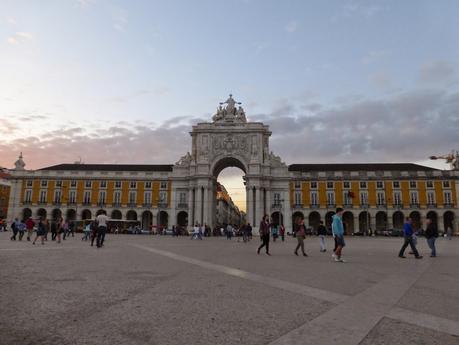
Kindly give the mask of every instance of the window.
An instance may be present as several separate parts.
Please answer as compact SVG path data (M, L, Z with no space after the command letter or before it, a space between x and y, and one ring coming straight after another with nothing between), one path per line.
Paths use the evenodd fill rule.
M317 206L318 205L318 201L317 192L312 192L311 195L311 205Z
M72 180L70 184L71 187L76 187L77 185L77 181L76 180Z
M85 181L85 187L87 188L91 188L92 186L92 181Z
M295 192L295 205L301 205L301 192Z
M25 193L25 200L23 200L27 203L30 203L32 200L32 190L26 190Z
M100 182L100 188L106 188L107 186L107 181L103 181L105 180L101 181Z
M76 191L70 191L69 194L69 203L76 203Z
M361 181L360 184L360 188L365 189L367 188L367 182L365 181Z
M147 204L151 204L151 193L149 190L148 192L144 192L144 203Z
M428 193L427 191L427 203L428 205L432 205L435 204L435 193L433 191L429 191Z
M344 183L343 181L343 186L345 189L349 189L350 187L350 182L349 181L345 181Z
M327 182L327 189L333 189L334 187L334 183L332 181L328 181L330 182Z
M410 188L417 188L417 184L416 181L411 181L409 182Z
M89 191L85 191L84 194L83 203L86 204L90 204L91 202L91 192Z
M115 188L121 188L121 181L115 181Z
M450 181L443 181L443 187L446 188L450 188Z
M166 192L160 192L159 197L159 202L162 203L166 203L167 201L167 196Z
M46 180L42 180L41 183L41 187L47 187L48 185L48 181Z
M433 181L429 181L431 180L427 181L426 182L426 187L429 188L433 188Z
M130 191L129 194L129 203L132 204L136 203L136 192L132 191Z
M274 193L274 205L280 205L280 193Z
M167 189L167 182L166 181L162 181L160 184L160 188L163 189Z
M452 202L451 192L447 191L445 192L444 193L444 203L451 206Z
M368 193L366 192L361 192L360 195L360 201L361 205L367 205L368 203Z
M114 194L114 198L113 196L114 203L119 205L121 202L121 195L120 191L115 191Z
M295 181L295 188L301 188L301 182L299 181Z
M105 204L106 200L106 191L100 191L99 194L99 201L98 199L99 204Z
M61 192L60 190L56 190L54 194L54 203L60 203L61 201Z
M149 180L149 182L145 182L145 188L147 189L151 189L152 188L152 184Z
M137 182L135 181L131 181L130 184L130 188L134 189L137 188Z
M181 192L179 195L179 203L183 204L187 203L187 196L185 192Z
M62 180L58 180L55 182L55 186L58 187L62 187Z
M327 205L334 205L335 203L335 193L333 192L327 192Z
M349 191L345 191L343 194L343 198L345 206L346 205L352 205L352 199L350 194Z
M46 203L47 197L47 191L43 190L41 192L40 190L39 198L39 202L42 203Z
M394 205L401 205L401 192L394 192Z
M313 189L317 189L317 182L310 182L310 188Z
M400 187L400 182L398 181L393 181L393 188L395 189L399 189Z
M380 205L385 205L385 193L383 192L378 192L377 195L377 204Z
M28 187L32 187L33 185L33 181L31 180L27 180L26 185Z
M384 187L384 182L382 181L377 181L376 183L376 187L379 189L383 189Z
M419 203L418 198L418 193L416 192L410 192L410 201L412 205L417 205Z

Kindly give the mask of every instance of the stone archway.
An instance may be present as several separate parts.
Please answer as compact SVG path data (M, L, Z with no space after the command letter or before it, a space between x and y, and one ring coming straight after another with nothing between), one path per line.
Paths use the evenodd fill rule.
M184 211L180 211L177 215L177 225L183 227L187 227L188 225L188 213Z
M22 212L22 220L24 220L24 221L31 217L32 217L32 210L29 208L24 208Z
M426 218L431 219L431 220L434 225L434 226L438 228L438 216L436 212L434 211L429 211L426 216Z
M62 213L60 209L53 209L52 213L51 214L52 220L57 220L61 218L62 217Z
M303 219L305 218L303 213L299 211L297 211L293 213L292 218L292 225L294 226L297 222L299 219Z
M152 225L153 221L153 215L151 211L150 211L147 210L142 213L141 221L142 219L142 225L141 223L142 229L150 229Z
M412 211L409 216L412 220L412 225L413 229L417 230L421 228L422 227L421 218L421 214L417 211Z
M39 218L46 219L47 215L47 213L46 209L42 208L41 208L37 210L37 218Z
M308 219L309 227L316 231L319 225L320 225L321 217L319 212L315 211L314 211L310 213Z
M359 232L363 232L366 233L369 231L370 227L370 216L368 212L366 211L364 211L359 214Z
M354 221L354 216L352 212L351 211L347 211L343 213L343 218L342 216L343 222L343 223L345 226L346 230L346 234L351 234L355 232Z
M66 215L67 219L71 221L75 221L76 219L76 213L75 209L68 209L66 213Z
M444 230L447 231L448 227L450 227L454 234L455 229L454 226L455 216L453 212L451 211L447 211L443 214L443 218Z
M403 229L404 220L404 216L403 212L399 211L395 211L397 212L394 212L392 217L393 223L393 227L396 229Z
M90 220L92 218L92 214L90 210L86 209L82 211L82 220Z
M332 219L335 213L336 212L330 211L326 213L325 218L325 225L327 229L330 228L331 228L332 223ZM345 230L346 232L346 229Z
M168 225L169 220L169 216L167 212L165 211L160 211L157 216L157 222L159 227L167 229L169 224Z
M387 216L386 212L382 211L378 211L375 216L376 228L375 230L387 230Z
M110 218L116 220L121 220L122 218L122 214L120 210L115 209L115 210L112 211L111 216Z

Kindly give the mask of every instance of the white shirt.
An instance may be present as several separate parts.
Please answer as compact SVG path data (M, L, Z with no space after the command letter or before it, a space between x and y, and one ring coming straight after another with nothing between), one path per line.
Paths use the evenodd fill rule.
M96 220L99 226L107 227L105 226L107 226L108 218L105 214L101 214L96 217Z

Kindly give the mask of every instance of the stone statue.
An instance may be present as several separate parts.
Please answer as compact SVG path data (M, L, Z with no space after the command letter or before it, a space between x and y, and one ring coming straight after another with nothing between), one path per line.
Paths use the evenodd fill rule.
M192 157L190 153L188 152L187 151L186 155L182 156L178 162L175 164L178 166L186 166L190 164L192 160Z

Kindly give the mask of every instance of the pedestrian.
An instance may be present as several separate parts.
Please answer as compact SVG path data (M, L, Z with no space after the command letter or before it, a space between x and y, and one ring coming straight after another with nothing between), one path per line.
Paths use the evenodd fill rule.
M436 224L434 224L430 218L427 218L426 221L427 226L426 228L425 235L427 242L428 245L431 250L431 254L430 257L436 257L436 250L435 243L438 236L438 230Z
M196 223L194 227L193 226L193 231L192 235L190 239L198 239L202 240L202 237L200 228L199 223Z
M253 235L252 232L252 228L250 224L251 223L247 223L246 230L248 241L250 241L251 240Z
M56 226L56 237L57 243L61 243L61 238L63 230L64 221L62 217L60 217L57 219Z
M15 241L18 231L18 227L20 222L19 222L18 218L15 218L11 225L11 228L13 232L13 234L10 239Z
M32 243L34 246L35 244L35 243L39 237L41 238L41 242L43 246L44 244L44 238L46 230L45 228L45 224L41 217L40 218L37 227L36 237Z
M305 251L304 246L304 242L306 235L306 229L304 224L304 220L300 217L298 217L295 223L295 229L294 229L297 241L297 245L294 252L295 255L298 256L298 249L302 248L301 249L303 256L308 256Z
M398 256L401 258L406 258L405 254L404 253L408 245L410 245L412 251L415 256L416 259L422 259L422 256L420 256L417 250L414 242L413 235L414 232L412 226L412 219L408 217L405 222L404 225L403 229L404 235L404 242L401 248Z
M279 228L279 231L282 242L286 241L285 240L285 227L282 223Z
M260 223L259 232L262 243L258 248L257 250L257 254L260 254L260 250L264 247L265 247L267 255L271 255L269 252L270 229L269 219L269 215L265 215Z
M228 224L226 228L227 239L231 240L232 238L233 233L233 229L231 225L232 224Z
M453 227L449 226L447 228L447 236L448 240L451 240L452 238L452 231L453 233L452 228Z
M29 217L26 222L27 236L27 241L30 241L34 230L35 223L32 218L33 217Z
M95 239L96 241L97 235L97 225L95 221L91 221L90 223L91 235L91 246L93 246Z
M278 235L279 229L277 224L272 223L271 227L272 237L273 238L273 242L275 242L278 237Z
M320 246L320 252L326 252L325 238L327 234L327 232L326 228L323 223L323 221L320 221L317 232L318 234Z
M91 232L91 222L87 223L83 230L84 236L83 235L82 240L86 241L89 240ZM116 231L115 232L116 234Z
M335 254L334 260L337 262L345 262L342 258L342 250L345 245L344 238L344 228L342 220L342 216L344 211L341 207L336 209L336 214L333 216L332 221L332 232L335 238L336 244L336 249L334 252L334 256Z
M66 240L66 237L68 237L69 229L69 224L67 219L62 225L63 235L63 240Z
M50 224L47 218L45 218L43 222L44 223L45 231L44 240L47 241L48 241L48 233L50 230Z
M54 241L56 240L57 234L57 219L56 221L55 219L51 221L50 229L51 231L51 240Z
M22 241L22 239L26 230L26 225L24 221L20 221L18 225L17 224L18 228L19 236L19 241Z
M97 248L99 248L103 246L105 235L107 228L108 218L104 209L96 218L97 226L98 224L97 231L97 235L96 244Z

